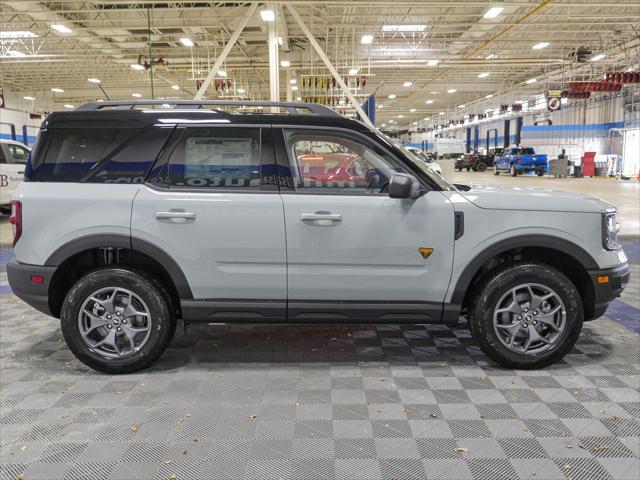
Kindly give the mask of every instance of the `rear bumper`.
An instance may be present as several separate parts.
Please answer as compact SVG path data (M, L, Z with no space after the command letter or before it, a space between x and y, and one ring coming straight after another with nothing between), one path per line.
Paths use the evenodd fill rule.
M6 270L9 283L14 294L31 306L41 312L50 316L52 315L49 307L49 283L57 267L48 267L31 265L19 263L15 260L10 260L7 264ZM36 283L31 280L35 276L43 277L43 283Z
M514 165L518 171L537 171L546 170L546 164L544 165L533 165L529 164L529 165L525 164L523 165L515 163Z
M585 320L595 319L603 315L612 301L620 295L630 280L630 265L626 262L618 266L610 269L596 270L589 270L588 272L592 282L594 294L594 305L593 314Z

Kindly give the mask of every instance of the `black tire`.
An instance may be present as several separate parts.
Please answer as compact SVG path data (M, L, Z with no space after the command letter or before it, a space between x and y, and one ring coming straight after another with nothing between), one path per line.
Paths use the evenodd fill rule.
M486 171L487 167L487 165L483 162L479 162L477 165L477 169L479 172L483 172Z
M462 170L462 168L460 167L457 169L460 173Z
M477 288L473 293L469 305L469 327L474 338L484 353L493 360L508 368L529 369L541 368L552 364L562 359L575 344L580 334L584 319L583 304L578 290L568 277L551 266L535 263L513 263L498 268L488 273L480 281ZM566 325L557 341L550 349L540 353L518 353L511 350L501 343L493 327L493 313L501 297L512 288L520 284L529 282L542 284L551 288L561 297L566 309Z
M510 169L510 173L512 177L514 177L518 176L518 171L516 169L514 164L511 164Z
M471 169L471 167L466 167L466 171L469 172Z
M148 367L163 353L176 328L176 320L175 309L166 290L159 285L159 281L150 279L148 275L121 268L105 268L88 273L75 284L67 294L62 307L60 319L62 331L67 344L74 355L87 366L99 371L112 374L129 373ZM85 299L99 289L114 286L127 289L133 292L143 300L148 308L152 321L149 337L139 350L127 356L119 358L108 358L89 347L82 337L78 323L78 313Z
M541 170L539 171L537 171L537 176L544 176L545 172Z

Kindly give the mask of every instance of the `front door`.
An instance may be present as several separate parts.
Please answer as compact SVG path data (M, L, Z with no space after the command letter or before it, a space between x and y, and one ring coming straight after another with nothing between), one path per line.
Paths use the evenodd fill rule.
M271 135L270 128L248 127L179 126L150 178L151 182L142 186L134 201L131 227L133 242L141 239L165 251L181 267L194 298L183 300L183 310L196 319L224 320L239 319L262 321L267 319L284 321L286 298L285 236L282 203L274 181L267 181L273 173L268 164L273 156L273 148L262 149L262 137Z
M454 210L449 200L438 191L430 191L414 200L391 199L386 192L391 174L406 171L397 158L370 140L353 133L319 129L286 129L276 129L275 135L282 135L276 152L280 163L284 155L289 163L292 178L282 184L290 184L291 190L282 189L281 194L284 205L287 245L288 285L288 317L290 321L319 319L377 321L430 321L439 320L452 266L454 235Z

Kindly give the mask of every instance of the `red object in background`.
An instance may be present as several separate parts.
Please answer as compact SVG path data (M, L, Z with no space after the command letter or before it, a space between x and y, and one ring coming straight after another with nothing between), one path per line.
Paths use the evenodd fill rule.
M587 177L587 176L591 177L595 177L595 158L596 152L585 152L582 158L582 166L583 176Z

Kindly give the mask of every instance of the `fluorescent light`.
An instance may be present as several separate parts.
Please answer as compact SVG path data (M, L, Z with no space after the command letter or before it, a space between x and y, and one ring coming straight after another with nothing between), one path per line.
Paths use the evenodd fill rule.
M180 88L180 86L175 84L170 87L175 90L179 90Z
M290 79L290 84L294 85L297 84L297 79Z
M605 54L598 54L591 58L590 61L594 62L600 60L606 56Z
M496 58L496 55L492 54L490 54L485 58L488 60Z
M260 10L260 15L263 21L267 22L271 22L275 21L275 16L274 11L270 10Z
M431 59L433 60L428 60L427 63L428 66L436 66L439 62L439 60L435 59Z
M467 106L464 104L462 104L457 107L459 108L464 108Z
M188 47L192 47L194 46L194 42L190 39L186 37L182 38L180 38L180 42L185 46Z
M64 104L64 107L68 109L72 109L75 108L73 105L69 104Z
M88 78L87 81L89 81L89 82L98 84L102 82L99 79L95 78Z
M136 98L139 98L143 96L139 93L132 93L131 95Z
M39 36L29 31L0 31L0 39L5 39L28 38L34 38Z
M238 93L243 94L245 93L245 89L239 88L237 90Z
M401 114L397 115L397 118L403 118L405 117Z
M532 46L532 49L537 50L543 49L549 46L549 42L541 42Z
M389 99L394 99L396 98L396 94L391 94L389 95L388 96Z
M55 87L50 89L52 90L50 91L57 93L63 93L64 91L64 90L60 88Z
M427 99L425 103L428 104L433 104L434 102L434 100L430 99L428 101Z
M458 90L454 89L450 89L446 91L448 92L446 93L450 94L454 93Z
M101 103L105 101L102 99L97 99L96 102Z
M531 78L525 81L526 84L531 84L537 82L537 78Z
M217 73L218 76L223 77L227 77L227 72L224 70L219 70Z
M442 116L446 113L443 112L439 112L439 116Z
M415 108L411 108L410 111L412 113L416 111L416 109Z
M295 85L292 85L291 88L292 91L298 91L299 89L299 87Z
M25 57L28 55L24 53L16 50L9 50L8 49L7 54L14 57Z
M430 117L425 117L424 120L426 121L430 120Z
M478 78L486 78L491 74L488 72L483 72L478 75Z
M30 96L24 96L23 99L31 101L35 101L35 98Z
M301 101L302 99L302 98L298 96L296 99L297 101Z
M388 122L392 124L396 122L393 120L388 120L390 121Z
M371 44L373 40L373 35L368 35L362 35L361 40L361 44Z
M406 81L403 83L403 87L410 87L412 84L412 82L410 81Z
M503 7L491 7L483 16L483 18L487 18L488 19L497 17L504 9Z
M280 65L285 68L290 67L290 61L288 60L282 60L281 62L280 60Z
M426 29L426 25L420 24L414 25L383 25L382 30L384 32L421 32Z
M280 35L279 37L278 35L277 40L279 46L283 46L283 39Z
M72 30L69 28L61 24L53 24L52 23L51 28L61 33L67 34L72 33Z
M137 70L143 70L144 68L144 66L136 63L130 65L132 69Z
M348 74L351 75L357 75L357 74L359 71L359 69L354 67L350 69Z
M384 123L380 126L384 127L387 125Z
M484 97L488 99L489 99L493 97L495 95L491 94L489 94Z

